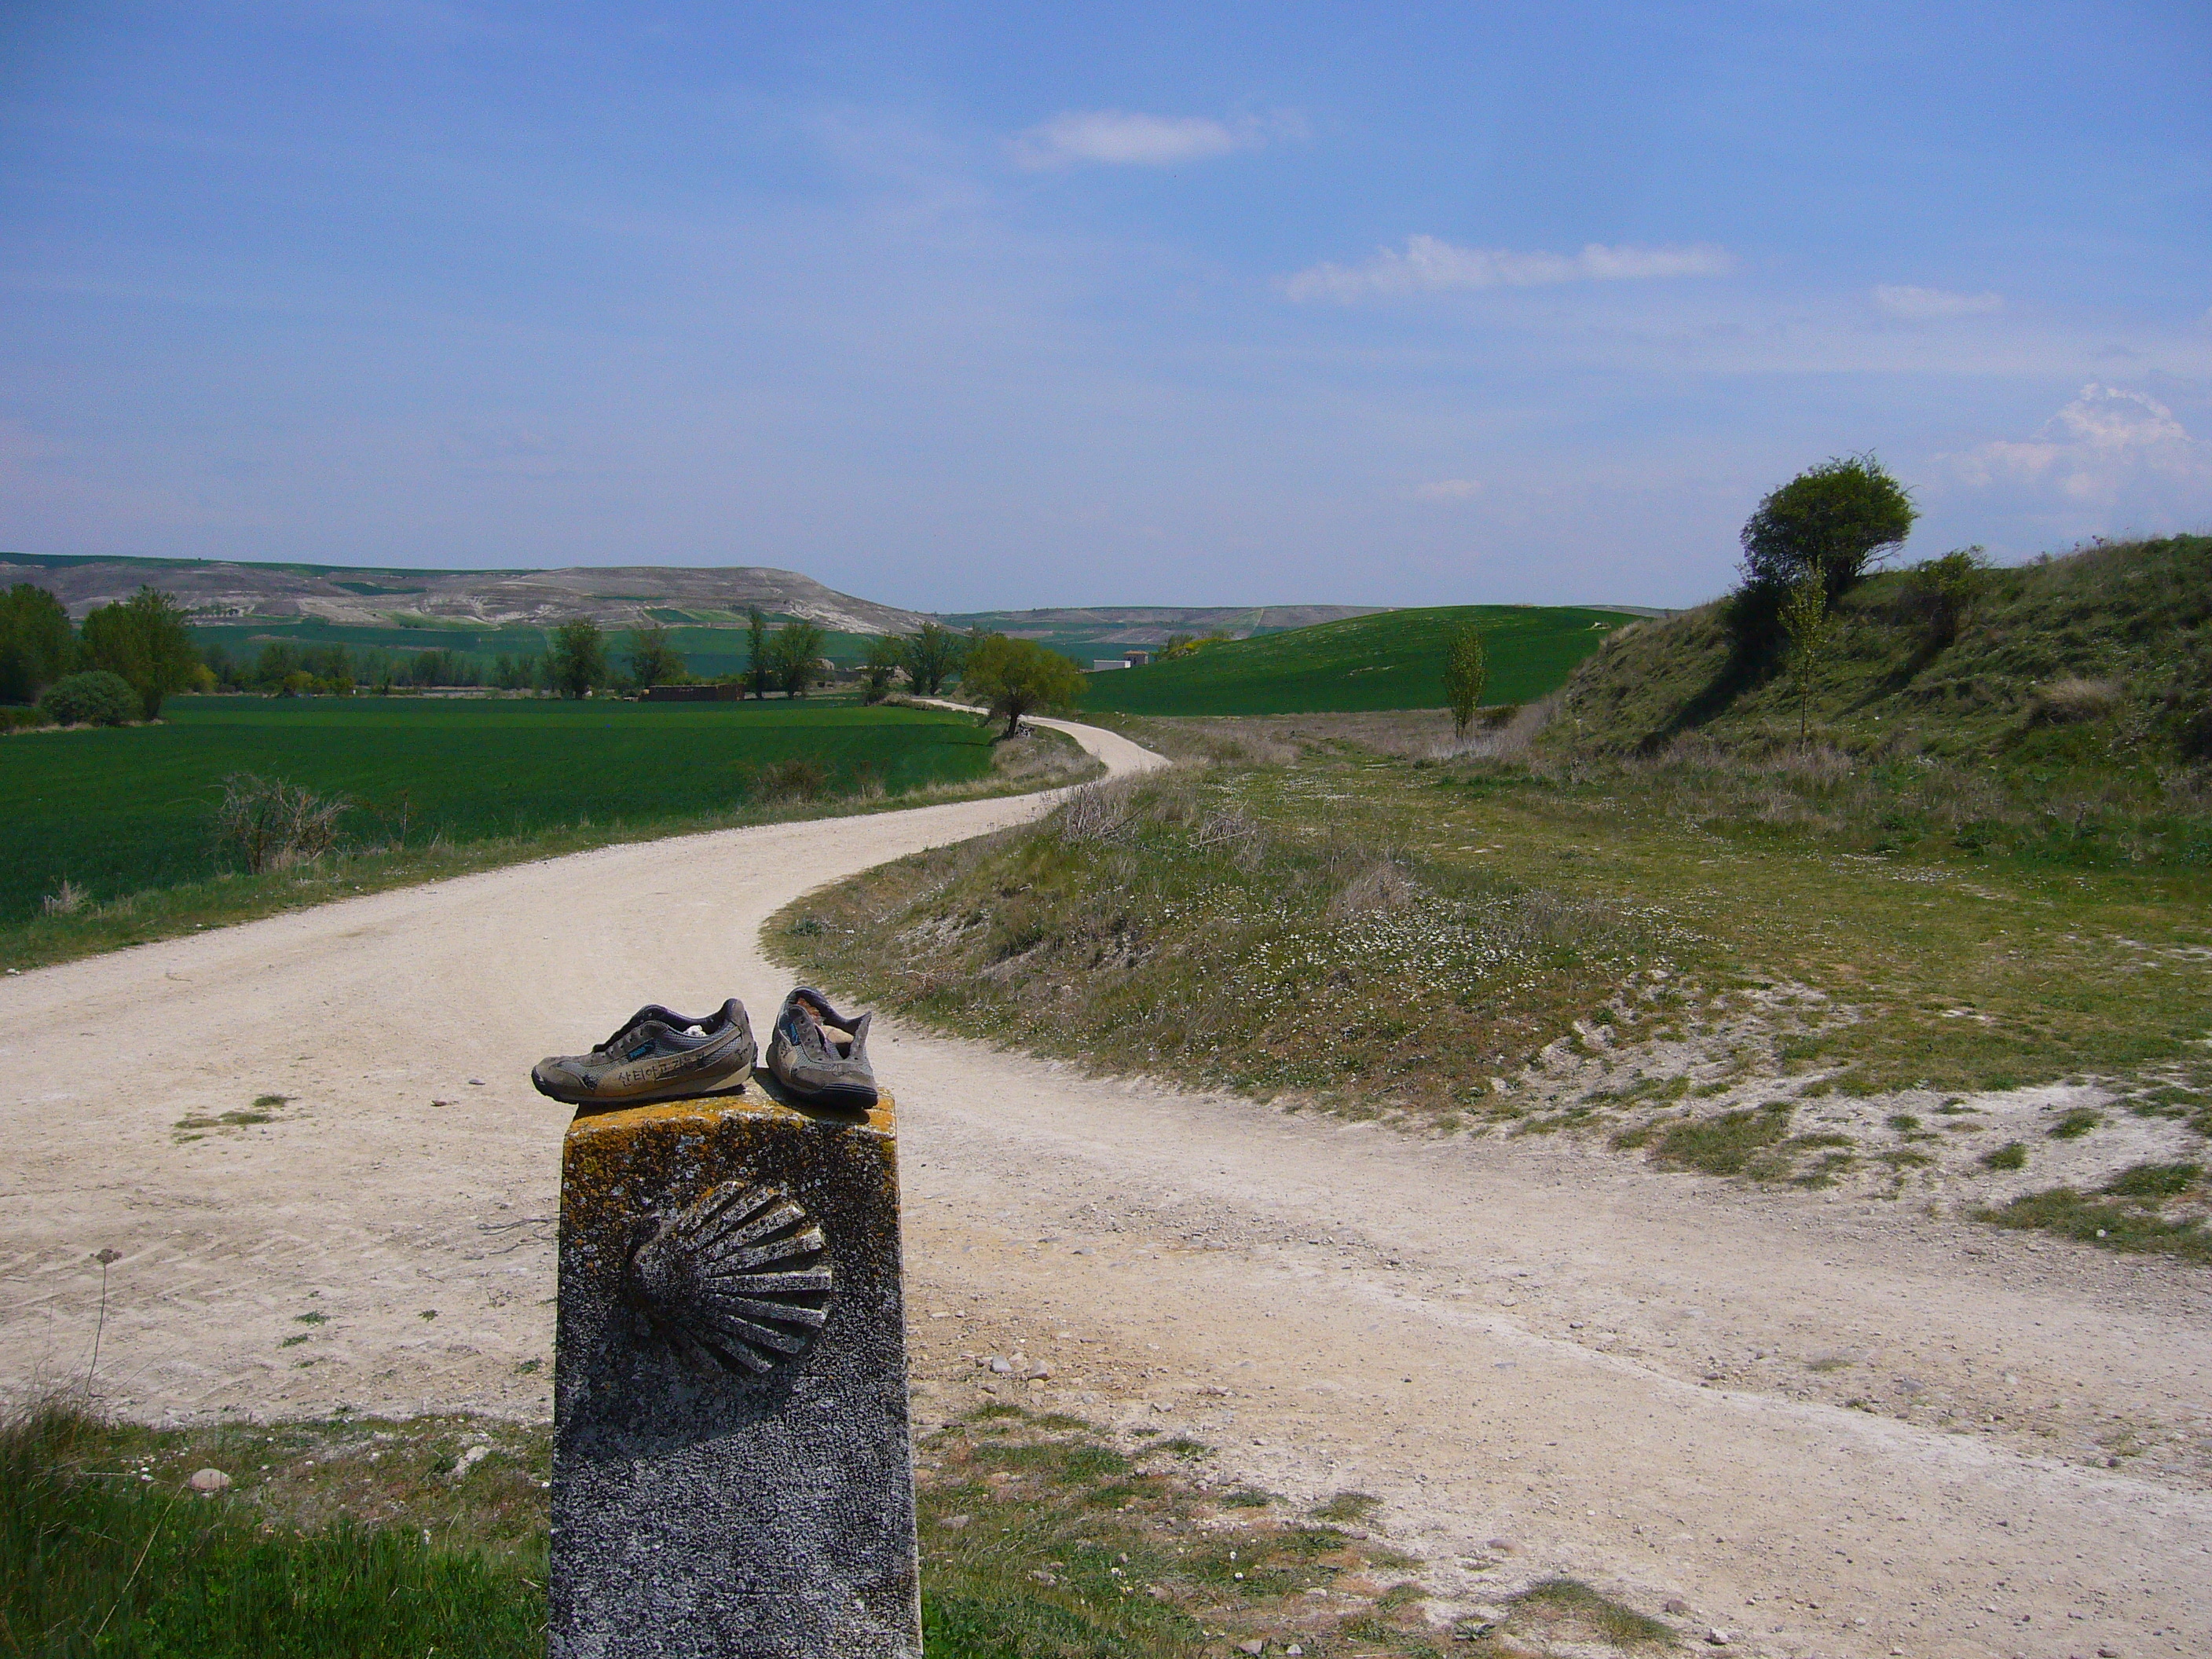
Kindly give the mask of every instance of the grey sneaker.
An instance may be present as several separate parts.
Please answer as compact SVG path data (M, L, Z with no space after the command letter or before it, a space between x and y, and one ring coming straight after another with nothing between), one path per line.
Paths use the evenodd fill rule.
M641 1009L612 1036L586 1055L547 1057L532 1069L532 1083L541 1093L568 1103L629 1106L741 1091L757 1053L746 1011L740 1001L732 998L710 1017L690 1018L654 1004Z
M768 1068L784 1088L799 1099L835 1106L864 1109L875 1105L879 1093L865 1050L872 1014L865 1013L852 1020L838 1013L819 993L803 986L791 992L778 1013L767 1051Z

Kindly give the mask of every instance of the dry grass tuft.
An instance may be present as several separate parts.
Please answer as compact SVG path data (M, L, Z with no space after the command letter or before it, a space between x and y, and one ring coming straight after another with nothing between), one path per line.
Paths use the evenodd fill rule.
M2122 688L2111 680L2069 676L2050 681L2036 688L2027 713L2031 725L2069 725L2109 718L2118 712L2125 699Z

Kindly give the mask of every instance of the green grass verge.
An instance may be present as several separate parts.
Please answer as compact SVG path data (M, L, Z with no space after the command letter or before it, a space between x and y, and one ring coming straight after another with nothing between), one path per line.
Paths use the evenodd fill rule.
M1384 612L1207 647L1188 659L1088 675L1085 706L1090 711L1153 714L1222 715L1407 709L1443 707L1443 671L1449 639L1458 628L1470 623L1484 630L1491 672L1485 701L1492 703L1522 703L1551 693L1615 629L1632 620L1621 613L1571 607L1459 606Z
M49 1409L0 1427L0 1650L43 1659L100 1656L536 1655L544 1650L547 1443L544 1428L460 1418L240 1425L158 1431ZM1079 1419L999 1405L945 1426L916 1447L924 1626L932 1659L1215 1659L1254 1639L1279 1653L1295 1641L1312 1656L1499 1651L1499 1637L1540 1644L1592 1641L1632 1650L1672 1638L1668 1627L1574 1580L1552 1579L1500 1599L1505 1619L1441 1637L1422 1619L1413 1562L1330 1519L1349 1509L1369 1519L1374 1500L1340 1501L1304 1516L1267 1495L1214 1483L1170 1443L1119 1449ZM193 1494L189 1476L203 1466L226 1470L236 1484L216 1498Z
M544 1653L543 1448L508 1431L499 1451L467 1469L465 1494L449 1479L462 1438L493 1439L456 1423L419 1425L405 1437L373 1423L167 1434L102 1423L52 1408L0 1429L0 1645L36 1659L185 1655L259 1659L261 1656L420 1656L431 1650L492 1656ZM204 1498L188 1488L189 1475L203 1464L240 1471L237 1492Z

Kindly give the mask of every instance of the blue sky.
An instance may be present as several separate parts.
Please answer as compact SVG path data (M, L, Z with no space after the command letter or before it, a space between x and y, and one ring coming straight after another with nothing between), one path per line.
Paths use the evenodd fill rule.
M0 546L24 550L472 566L650 562L787 565L866 596L936 610L1055 604L1698 600L1730 581L1741 523L1764 492L1826 456L1873 450L1912 489L1924 512L1911 556L1975 542L2012 559L2089 537L2212 525L2212 9L2170 5L1344 5L1041 7L352 3L131 6L17 0L0 28Z

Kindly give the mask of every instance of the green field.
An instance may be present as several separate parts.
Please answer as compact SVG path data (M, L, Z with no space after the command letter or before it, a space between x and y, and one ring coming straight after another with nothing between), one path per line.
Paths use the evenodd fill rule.
M610 700L208 697L172 698L156 726L28 732L0 740L0 787L9 855L0 871L0 925L26 921L67 878L96 902L204 878L237 865L214 836L210 818L225 775L245 771L350 798L356 805L343 825L349 842L422 844L441 834L452 843L526 834L586 819L639 823L716 812L744 804L753 769L793 758L814 758L827 770L829 793L848 793L871 779L895 795L926 784L978 780L992 773L990 733L967 717L936 711L814 702L644 704Z
M1528 702L1556 690L1613 629L1634 619L1622 613L1574 607L1461 606L1390 611L1218 645L1177 661L1090 674L1084 707L1093 711L1152 714L1251 714L1365 711L1442 707L1445 702L1442 677L1448 638L1455 628L1471 622L1485 633L1491 667L1486 703Z

